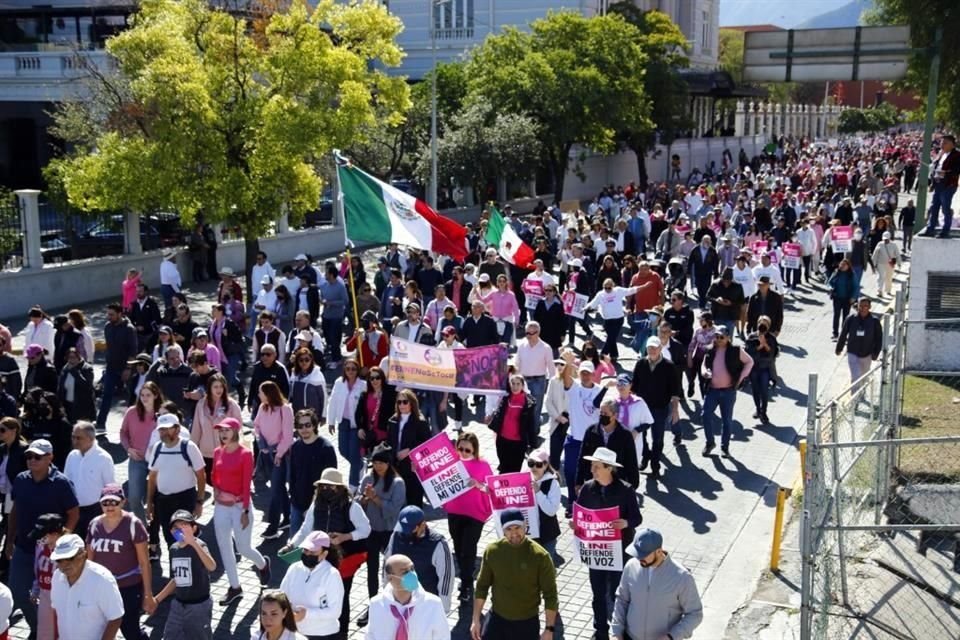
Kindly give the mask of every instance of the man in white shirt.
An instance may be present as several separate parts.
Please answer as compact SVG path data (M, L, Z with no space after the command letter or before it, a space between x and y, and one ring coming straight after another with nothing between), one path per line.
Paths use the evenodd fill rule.
M601 354L609 354L612 360L616 361L620 355L617 344L622 330L625 313L623 304L626 297L636 294L640 290L654 285L653 281L630 287L617 287L611 278L607 278L602 284L602 288L586 306L585 310L599 309L606 335L606 340L601 350Z
M552 348L540 339L540 324L535 321L529 321L525 327L526 339L518 343L515 363L518 373L525 378L529 391L535 400L535 411L534 415L538 428L541 424L543 401L546 390L547 380L555 371Z
M403 636L398 627L403 624L406 629L405 637L411 640L449 640L452 635L439 597L428 592L420 586L413 563L409 557L398 554L389 556L385 563L385 574L387 581L381 592L370 601L366 640L393 640Z
M84 542L77 534L66 534L59 539L51 555L51 560L58 566L52 578L51 591L51 603L55 613L56 622L64 637L73 640L114 640L120 628L124 610L123 601L114 576L103 566L87 560Z
M250 319L248 331L249 337L252 337L259 324L258 319L260 313L265 310L273 312L275 310L277 298L274 289L273 277L270 275L263 275L259 280L261 288L257 293L252 305L250 307Z
M275 270L269 262L267 258L267 254L263 251L259 251L256 257L256 261L251 270L251 276L250 283L262 283L264 276L269 276L272 282L275 277ZM253 291L252 286L247 289Z
M780 273L780 269L772 264L769 252L765 251L760 253L761 264L753 267L753 272L755 277L758 282L762 276L768 276L776 291L781 294L785 293L786 288Z
M80 516L75 530L85 537L91 520L102 513L99 500L104 485L115 483L114 463L112 457L97 444L94 424L86 421L80 421L74 426L72 434L73 449L66 458L64 473L73 484L79 504Z
M179 419L171 413L158 416L156 429L160 435L160 439L148 452L147 519L158 518L168 546L175 542L172 533L167 525L175 512L182 509L189 511L197 517L201 515L206 482L204 459L197 445L188 439L181 440Z
M588 429L599 423L599 406L606 389L593 381L594 365L589 361L581 362L577 368L574 364L574 354L567 349L561 356L567 363L562 373L564 384L568 399L568 419L569 429L563 445L563 472L568 490L568 500L565 517L571 517L573 504L576 498L575 484L582 442ZM576 369L579 380L575 381L573 376Z
M168 309L172 306L172 297L174 293L180 293L182 286L182 280L176 265L176 260L177 254L176 250L169 250L164 253L160 268L161 293L165 304L165 308Z

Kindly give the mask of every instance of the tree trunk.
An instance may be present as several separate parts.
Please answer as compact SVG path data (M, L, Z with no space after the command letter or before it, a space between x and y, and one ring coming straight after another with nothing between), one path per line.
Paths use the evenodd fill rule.
M645 149L636 147L634 147L633 150L637 158L638 172L638 186L645 192L647 188L648 176L645 159Z
M252 282L252 268L256 262L257 253L260 251L259 241L259 237L245 230L243 231L245 246L245 257L244 272L246 277L247 289L248 305L252 305L259 290L261 284Z
M561 149L557 149L551 148L548 152L548 157L554 185L554 200L560 202L563 198L563 193L565 182L565 177L569 162L569 153L572 145L567 144Z

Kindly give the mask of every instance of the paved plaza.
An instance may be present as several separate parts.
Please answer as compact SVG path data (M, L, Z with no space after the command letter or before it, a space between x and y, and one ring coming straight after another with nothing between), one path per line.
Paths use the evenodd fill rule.
M682 398L683 445L675 448L667 438L663 478L658 482L641 477L640 498L644 524L662 530L667 552L692 571L704 601L705 618L694 638L711 640L723 638L732 612L749 599L769 557L775 496L778 486L792 486L799 470L796 435L804 429L809 373L819 373L822 389L848 382L845 360L835 356L830 338L831 309L824 284L805 285L787 297L778 371L784 385L778 388L769 408L770 425L762 427L751 417L753 406L749 393L738 393L730 458L700 456L704 441L699 415L700 401ZM573 540L569 528L563 523L557 551L567 560L558 570L560 609L567 639L593 637L591 602L586 570L573 560ZM261 587L253 567L244 560L240 573L244 598L226 608L214 607L215 638L247 638L257 621L257 597ZM261 535L269 493L261 483L255 487L255 545L275 559L272 586L279 585L286 567L275 556L283 541L262 542ZM118 478L126 479L126 456L119 444L119 428L125 405L117 404L108 421L108 443L102 443L115 458ZM188 288L189 304L198 323L208 319L213 285ZM496 461L493 433L473 416L466 428L478 434L481 454L495 467ZM362 567L353 581L350 619L355 620L364 610L367 599L366 570ZM456 610L456 599L449 616L454 638L468 639L471 605ZM161 638L166 602L155 615L144 621L153 638ZM105 317L100 304L90 304L85 309L100 338ZM447 533L445 512L433 510L427 512L431 528ZM228 587L219 569L214 575L213 597L216 603ZM620 366L631 372L637 355L623 345ZM864 292L875 292L876 275L867 272L864 277ZM486 524L479 548L495 538L492 522ZM201 536L219 558L212 529L206 529ZM19 622L12 630L12 638L27 638L26 626ZM154 577L158 590L169 570L165 562ZM378 254L368 251L363 257L369 274ZM362 638L364 632L351 621L350 638ZM11 329L20 330L25 319L10 319ZM203 522L212 517L212 501L207 501ZM23 348L22 337L16 338L15 349ZM328 384L338 372L327 370ZM598 321L592 327L602 336ZM117 274L118 293L122 273Z

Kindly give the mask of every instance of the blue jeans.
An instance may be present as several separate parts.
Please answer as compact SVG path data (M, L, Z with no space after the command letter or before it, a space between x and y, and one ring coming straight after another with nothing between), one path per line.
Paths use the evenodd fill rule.
M128 480L127 499L131 509L138 518L146 522L144 504L146 493L149 460L128 460Z
M287 482L289 475L289 453L282 458L280 465L273 465L270 473L271 496L268 512L268 526L276 528L282 521L288 521L290 512L289 495L287 491Z
M944 222L941 231L941 235L945 236L949 236L952 223L952 218L953 212L951 208L952 200L957 190L957 187L948 187L941 185L935 184L930 207L928 210L928 217L926 233L932 235L937 225L938 219L938 212L942 210L944 218Z
M23 613L24 618L32 633L36 632L37 622L37 608L31 601L30 594L34 579L34 554L23 550L18 546L14 546L14 552L9 566L8 585L12 593L15 609L19 608Z
M337 318L321 318L321 331L325 341L329 349L332 362L338 362L342 359L341 346L343 330L343 317Z
M572 510L572 505L576 498L576 480L579 462L582 441L574 439L568 435L563 446L563 472L565 481L567 485L568 497L568 509Z
M289 507L290 519L289 537L291 538L298 532L302 525L304 520L305 510L300 509L291 502Z
M172 296L176 293L172 285L161 285L161 294L165 305L165 309L169 309L172 305Z
M714 412L719 405L722 426L721 439L722 446L727 446L730 440L732 425L732 417L736 396L736 388L723 389L708 388L704 401L702 411L702 418L707 444L715 445L714 424Z
M224 365L224 373L231 390L235 390L238 394L243 393L240 381L238 375L241 364L244 356L241 352L236 354L228 355Z
M106 428L106 421L113 403L114 394L121 380L121 372L108 370L105 370L101 379L102 392L100 405L96 421L96 427L101 430Z
M771 369L754 366L751 370L750 377L752 394L756 409L761 416L766 414L770 391Z
M864 269L863 266L853 266L852 268L854 280L854 289L853 300L858 300L860 296L861 286L861 281Z
M534 417L536 428L538 432L542 424L541 416L542 416L543 401L545 394L547 382L545 376L541 377L532 377L526 379L527 386L535 402L535 406Z
M350 466L348 483L352 487L358 487L364 464L360 451L360 443L356 428L351 428L349 420L343 420L338 427L338 451L343 458L347 460Z

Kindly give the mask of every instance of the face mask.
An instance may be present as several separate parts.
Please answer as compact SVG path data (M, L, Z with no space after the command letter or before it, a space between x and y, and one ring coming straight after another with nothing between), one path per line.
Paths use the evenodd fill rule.
M606 426L610 424L611 422L611 417L607 415L601 415L599 418L599 424Z
M418 577L415 571L409 571L402 576L400 583L401 587L406 591L411 592L415 591L420 585Z
M854 233L854 238L857 240L861 240L862 238L862 234L861 232L858 232Z
M319 556L313 555L303 554L301 557L301 561L304 566L311 569L315 567L319 564L320 560Z

